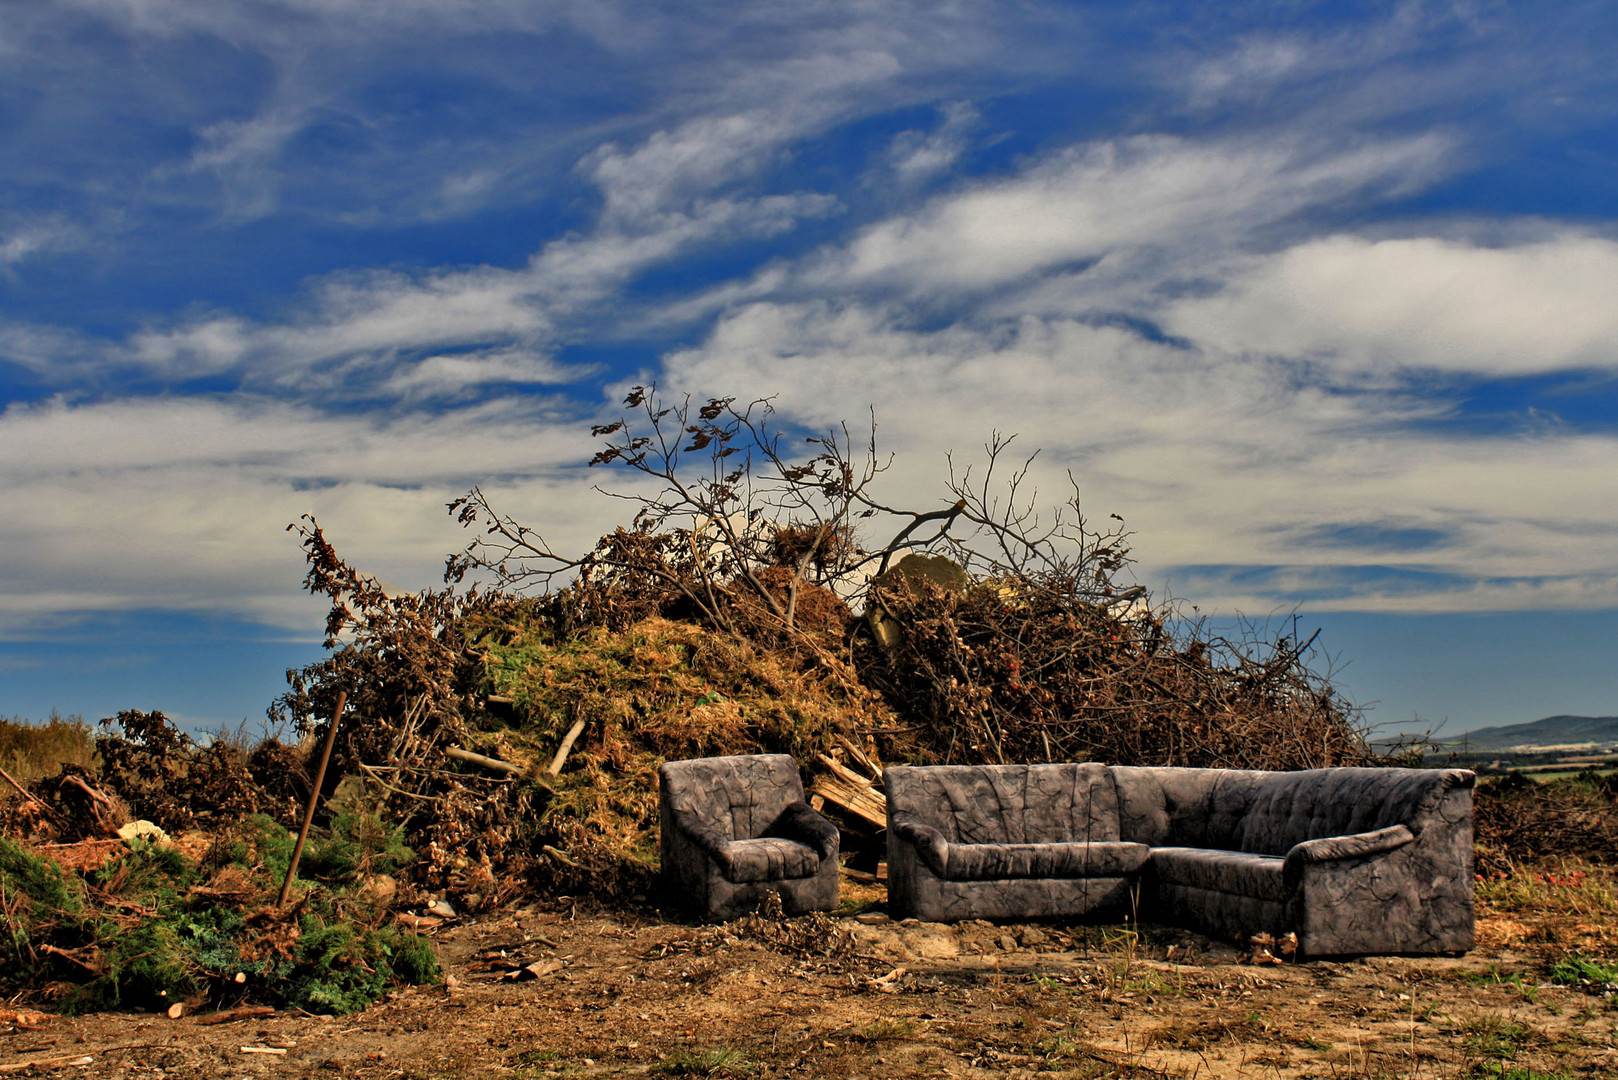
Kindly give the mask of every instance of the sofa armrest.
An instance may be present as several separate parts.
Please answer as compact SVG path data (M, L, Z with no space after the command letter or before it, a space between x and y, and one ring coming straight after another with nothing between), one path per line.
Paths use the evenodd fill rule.
M1415 836L1411 829L1401 823L1374 831L1343 836L1319 838L1302 842L1294 846L1286 855L1283 876L1290 885L1300 879L1304 865L1332 862L1377 855L1396 850L1414 841Z
M798 801L788 805L764 835L793 840L814 850L820 859L833 858L839 850L840 836L838 829L831 821L811 808L806 802Z
M908 844L915 849L929 870L940 877L944 876L949 844L940 830L905 815L895 814L890 816L890 835Z

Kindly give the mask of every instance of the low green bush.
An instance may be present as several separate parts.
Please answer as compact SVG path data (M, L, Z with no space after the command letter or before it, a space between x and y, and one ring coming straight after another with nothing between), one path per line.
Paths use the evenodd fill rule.
M392 925L378 925L375 904L357 895L368 872L400 866L413 857L396 831L376 822L337 820L310 848L327 852L325 881L306 882L297 903L284 914L269 906L285 872L294 837L265 815L254 815L212 850L204 867L169 846L138 842L101 868L84 874L71 872L14 841L0 837L0 889L13 906L0 947L0 994L38 997L54 994L66 1011L164 1008L173 1003L237 1002L244 994L314 1012L346 1013L365 1008L395 986L438 982L442 975L430 942ZM238 885L229 895L196 886L229 879Z

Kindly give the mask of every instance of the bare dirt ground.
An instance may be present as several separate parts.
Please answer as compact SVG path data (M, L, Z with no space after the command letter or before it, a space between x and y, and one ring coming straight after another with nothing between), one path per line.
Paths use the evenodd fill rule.
M1036 925L894 923L880 913L880 893L845 882L864 914L779 921L756 917L716 927L670 922L653 912L594 912L569 904L521 909L435 931L449 978L445 986L404 991L360 1015L331 1018L290 1013L215 1025L147 1013L33 1018L0 1011L0 1072L8 1074L199 1078L334 1076L420 1080L429 1078L641 1075L829 1078L1026 1076L1119 1077L1488 1077L1513 1080L1618 1076L1618 996L1546 982L1546 941L1577 946L1580 927L1546 930L1483 911L1478 949L1462 958L1390 958L1259 966L1233 947L1179 931Z

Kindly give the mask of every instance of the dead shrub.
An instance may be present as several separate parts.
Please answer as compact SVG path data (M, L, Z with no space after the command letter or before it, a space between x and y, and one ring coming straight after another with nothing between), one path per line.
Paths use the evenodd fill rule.
M1543 782L1534 781L1518 772L1497 779L1487 778L1477 784L1474 803L1478 869L1481 874L1510 873L1515 864L1567 855L1598 864L1618 865L1618 776L1601 777L1591 774Z

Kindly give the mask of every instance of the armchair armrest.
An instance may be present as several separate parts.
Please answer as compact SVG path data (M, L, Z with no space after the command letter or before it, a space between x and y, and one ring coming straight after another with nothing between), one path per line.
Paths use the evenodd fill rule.
M719 861L726 861L725 849L730 841L718 831L702 823L693 815L676 812L673 819L679 833L707 855Z
M1300 880L1304 865L1339 861L1372 856L1396 850L1412 842L1416 835L1403 823L1370 832L1309 840L1295 845L1286 855L1282 874L1290 886Z
M942 876L946 873L945 866L949 844L941 831L934 827L918 821L906 815L895 814L890 819L890 828L892 835L914 847L923 861L933 873Z
M832 858L839 851L840 837L838 829L832 822L802 801L797 801L787 805L764 835L793 840L814 850L820 859Z

